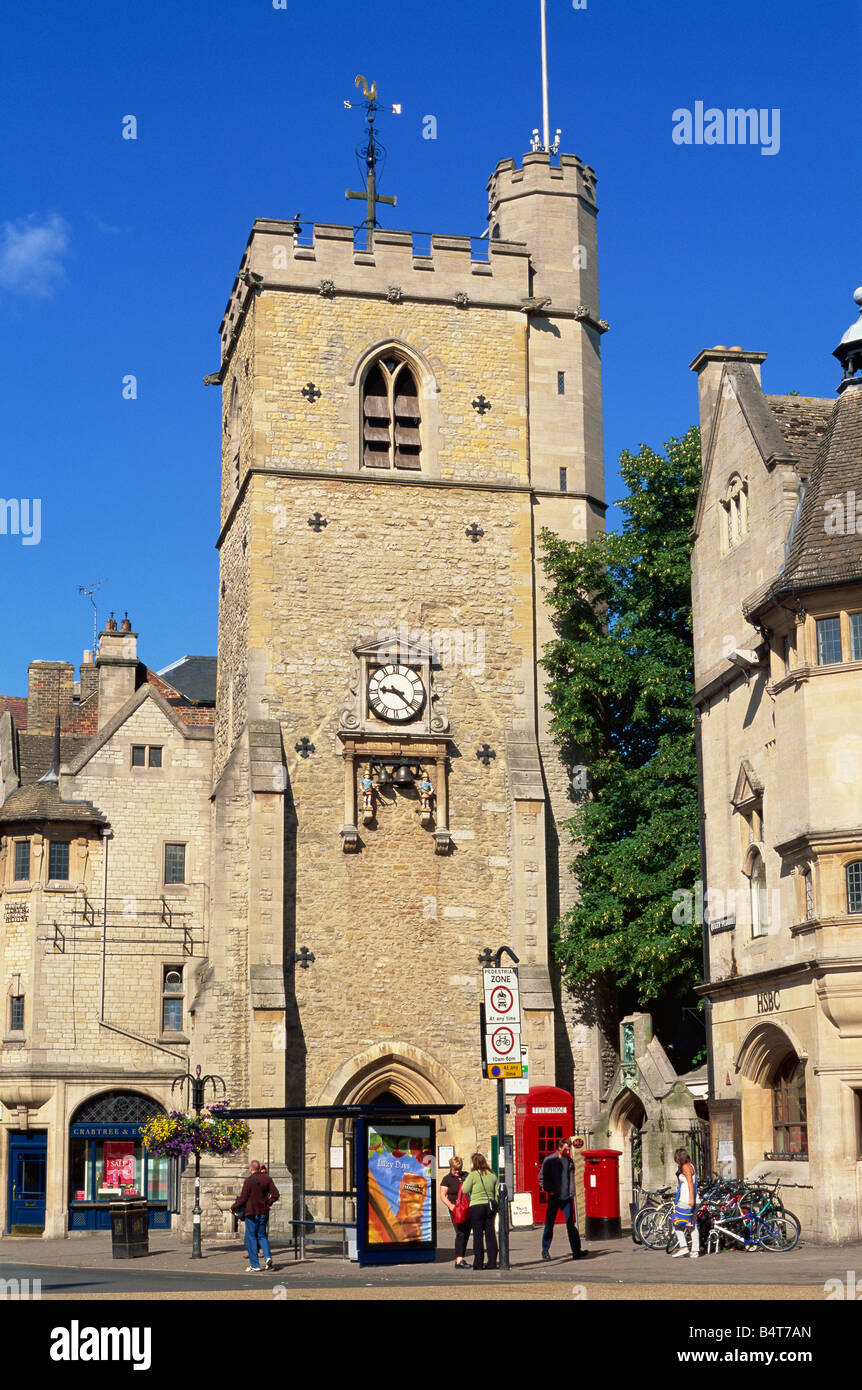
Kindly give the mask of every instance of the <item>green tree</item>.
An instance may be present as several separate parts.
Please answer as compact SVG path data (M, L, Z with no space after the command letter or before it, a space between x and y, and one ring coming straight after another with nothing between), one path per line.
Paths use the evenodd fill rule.
M576 849L572 869L579 882L579 901L557 925L557 955L569 985L580 986L599 976L633 987L638 1004L686 994L700 973L700 924L674 922L674 890L691 889L699 875L697 774L692 704L693 678L690 578L690 533L700 482L700 432L694 427L666 444L666 458L645 447L620 455L620 473L629 490L621 505L625 520L620 534L602 534L585 543L568 543L545 529L540 539L558 637L546 646L542 663L548 674L552 730L568 761L586 766L588 790L568 824Z

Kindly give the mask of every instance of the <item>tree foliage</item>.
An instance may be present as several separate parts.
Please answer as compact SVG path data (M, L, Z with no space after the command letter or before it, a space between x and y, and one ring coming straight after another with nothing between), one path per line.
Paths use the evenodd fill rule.
M700 924L673 922L674 889L691 888L699 872L697 780L692 703L693 683L690 578L690 533L700 480L700 432L694 427L666 444L666 458L647 447L620 455L620 473L628 488L621 533L599 535L585 543L569 543L544 530L540 539L558 637L546 646L542 663L548 676L553 733L569 761L587 766L588 791L568 825L577 848L572 868L579 882L579 900L557 926L557 954L569 984L577 985L603 973L635 988L641 1006L665 994L683 995L700 975Z

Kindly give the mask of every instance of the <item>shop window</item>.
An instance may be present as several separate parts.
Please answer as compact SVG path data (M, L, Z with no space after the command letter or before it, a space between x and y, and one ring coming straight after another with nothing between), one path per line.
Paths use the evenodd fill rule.
M183 983L182 970L174 967L165 967L163 975L162 1002L162 1032L176 1031L181 1033L183 1025Z
M792 1052L780 1064L771 1082L773 1119L773 1150L766 1158L808 1158L807 1111L805 1080L805 1064Z
M30 877L30 841L15 841L15 848L14 877L16 882L28 881Z
M49 881L67 881L69 876L70 842L51 841L49 845Z
M862 913L862 861L855 861L846 866L846 889L847 913Z

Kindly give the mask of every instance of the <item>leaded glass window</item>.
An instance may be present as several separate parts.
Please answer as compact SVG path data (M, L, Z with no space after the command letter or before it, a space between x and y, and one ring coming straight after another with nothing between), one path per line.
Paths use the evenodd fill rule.
M69 877L69 862L70 842L51 841L49 847L49 880L67 881Z
M817 632L817 648L818 664L822 665L842 662L842 649L839 617L831 617L817 620L816 626Z
M165 844L165 884L181 884L185 882L185 844Z
M862 861L855 861L847 866L846 871L847 909L848 913L862 913Z
M28 881L30 876L30 841L16 841L15 846L15 881Z

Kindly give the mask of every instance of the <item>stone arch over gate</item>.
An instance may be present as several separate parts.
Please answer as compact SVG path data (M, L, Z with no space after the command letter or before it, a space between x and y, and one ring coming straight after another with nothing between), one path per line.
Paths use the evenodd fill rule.
M464 1093L449 1071L427 1052L406 1041L391 1040L373 1046L347 1060L332 1074L313 1103L320 1106L371 1103L378 1097L396 1098L414 1109L429 1105L459 1105L464 1108L456 1115L439 1117L437 1121L437 1145L452 1145L465 1159L465 1168L477 1142L475 1123ZM352 1150L352 1122L329 1119L309 1126L309 1152L316 1155L312 1166L317 1187L329 1186L333 1175L330 1163L333 1149L343 1148L343 1162L348 1164Z

